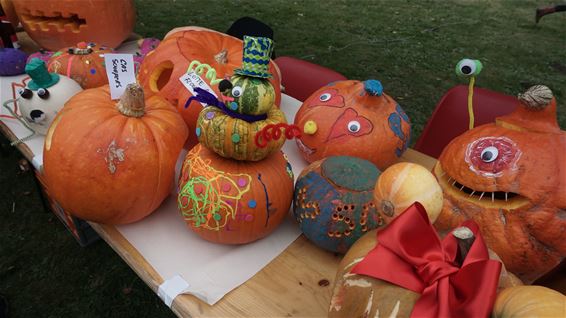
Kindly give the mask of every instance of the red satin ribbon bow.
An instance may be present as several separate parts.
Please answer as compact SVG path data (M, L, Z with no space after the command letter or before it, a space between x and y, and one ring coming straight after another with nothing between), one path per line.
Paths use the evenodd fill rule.
M378 243L360 263L353 268L352 273L378 278L421 294L411 313L411 317L489 317L495 300L501 266L500 262L489 259L488 251L475 223L468 220L461 225L470 228L476 237L461 267L455 264L458 253L458 240L451 234L441 241L431 224L424 208L420 203L416 202L386 227L378 233Z

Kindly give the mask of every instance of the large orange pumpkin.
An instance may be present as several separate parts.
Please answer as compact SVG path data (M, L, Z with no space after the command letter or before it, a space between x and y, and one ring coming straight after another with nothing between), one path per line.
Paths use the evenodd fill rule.
M232 76L234 69L242 68L243 43L240 39L215 31L199 27L185 27L174 29L168 33L158 47L143 60L138 77L145 90L149 94L158 94L169 100L173 104L177 106L189 128L190 134L189 144L193 145L198 142L194 132L198 115L203 107L198 101L193 101L188 105L184 105L192 95L188 90L184 88L179 78L188 71L189 67L193 62L193 70L197 69L206 83L220 96L217 84L210 84L212 78L221 79ZM280 105L280 73L275 63L270 62L269 72L274 76L270 80L275 90L275 105ZM215 73L214 77L207 77L206 73L210 74ZM203 64L209 65L199 67Z
M257 240L271 233L284 221L288 214L293 194L293 175L290 165L282 152L276 152L263 160L255 162L246 162L223 158L199 143L186 156L180 177L179 183L178 206L189 227L200 236L209 241L226 244L243 244Z
M81 42L75 46L62 49L51 56L48 63L48 70L69 77L77 82L84 89L92 88L101 86L108 84L108 80L105 69L104 62L104 53L112 53L112 50L94 43L89 43Z
M34 41L44 48L52 51L56 51L62 48L71 46L82 41L91 41L114 48L120 45L132 32L135 24L135 10L133 0L104 0L88 1L66 0L18 0L13 2L17 15L25 30Z
M121 224L134 222L146 216L156 209L170 193L174 182L174 173L176 161L188 134L187 129L177 111L161 97L155 96L144 101L143 91L138 84L130 84L119 102L111 100L108 85L102 87L86 90L70 99L56 117L46 136L44 151L44 173L50 192L65 210L82 219L109 224Z
M498 118L495 123L479 126L454 139L442 152L434 171L444 192L444 207L435 224L440 231L448 230L467 219L472 219L479 225L486 244L499 255L508 269L527 283L531 283L560 263L566 255L566 132L560 130L556 120L556 101L547 87L536 85L520 96L521 104L515 112Z
M332 83L319 89L304 102L297 113L295 119L295 124L303 130L303 136L296 141L303 156L309 163L330 156L340 155L357 157L365 159L375 164L380 170L384 170L397 161L406 149L410 138L410 125L408 117L397 102L384 93L380 82L375 80L361 81L350 80Z

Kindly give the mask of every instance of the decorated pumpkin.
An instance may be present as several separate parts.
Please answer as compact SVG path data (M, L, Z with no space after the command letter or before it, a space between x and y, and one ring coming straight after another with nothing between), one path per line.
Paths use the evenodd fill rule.
M534 286L516 286L505 289L498 294L493 311L492 318L510 318L533 317L566 317L566 296L554 290L545 287L532 285Z
M14 4L15 0L0 0L0 6L3 11L4 11L5 15L8 20L14 27L18 26L19 22L19 20L15 11Z
M290 164L282 152L277 152L265 159L257 162L245 162L222 158L198 143L187 155L184 161L179 181L178 196L178 206L189 228L206 240L217 243L228 244L242 244L251 242L266 236L275 230L287 216L291 203L293 192L293 175Z
M248 122L244 120L232 117L216 107L207 107L202 110L197 123L196 134L200 143L212 150L223 157L241 160L257 161L280 149L285 142L285 138L279 138L266 144L265 147L260 147L256 142L256 134L265 129L268 125L275 126L282 123L286 124L286 119L284 114L279 108L273 107L267 115L267 119L253 122Z
M259 115L268 113L271 108L274 107L275 97L275 91L273 85L266 79L255 77L240 75L236 74L231 77L229 81L225 80L225 83L229 83L225 95L223 94L224 98L229 99L228 107L236 113L252 115Z
M533 86L527 92L519 95L520 105L513 113L497 118L495 123L483 125L466 132L449 143L442 153L434 171L444 192L444 206L435 224L440 231L447 231L466 219L471 219L478 223L486 242L501 258L509 270L518 276L526 283L532 282L559 264L566 255L566 216L566 165L566 133L559 128L556 118L556 100L546 86Z
M370 231L357 241L343 258L339 265L329 308L329 317L482 317L486 317L489 312L489 303L495 302L495 293L505 288L520 285L520 280L506 270L504 266L499 267L499 259L496 254L476 246L473 234L469 228L463 227L451 234L455 237L448 245L458 245L450 252L445 249L442 253L457 254L454 260L446 260L447 255L434 250L437 244L445 245L445 240L433 242L422 236L421 224L414 224L417 228L405 226L415 219L415 215L406 214L411 212L407 211L398 217L406 217L403 226L406 230L394 231L399 237L392 236L383 239L391 245L403 239L412 239L413 243L408 243L406 250L416 262L423 262L418 268L405 267L405 263L399 264L391 263L402 259L396 257L392 259L389 254L383 255L377 252L381 233L396 224L394 222L378 232ZM365 268L357 268L366 262L369 255L374 255L379 268L397 278L406 277L421 277L412 283L416 286L428 286L420 293L385 280L358 273ZM484 276L472 272L485 264L491 265L494 270L484 271ZM466 261L469 249L473 254L482 254L481 259ZM419 303L419 312L413 313L417 303L424 301L424 309ZM422 261L422 257L432 257L435 261ZM424 249L432 256L424 256L420 254ZM469 306L479 306L484 308L475 308L476 312ZM431 235L435 231L429 224ZM455 315L453 311L466 314ZM459 272L455 272L456 268L462 268ZM445 309L454 310L449 313ZM452 293L445 293L448 289Z
M294 196L293 209L294 215L306 237L316 245L332 252L344 253L364 234L382 225L383 221L379 215L372 199L373 188L380 172L371 162L358 158L343 156L334 156L312 163L303 171L297 180Z
M10 76L22 74L25 72L25 68L27 56L27 54L20 50L12 48L0 48L0 76Z
M243 41L234 37L215 31L198 27L185 27L175 29L169 32L157 48L143 60L138 77L145 89L153 94L158 94L166 98L174 104L178 105L178 109L181 113L191 132L194 131L196 120L203 106L197 101L187 102L192 95L187 89L183 88L179 78L189 71L193 71L200 75L216 94L220 96L218 84L221 80L234 74L234 70L242 66L243 52ZM273 76L270 80L275 90L275 105L280 105L280 75L276 64L270 61L269 70ZM196 136L191 134L192 145L196 144Z
M81 42L72 47L64 48L53 54L49 61L48 66L49 71L68 76L80 84L83 89L92 88L102 86L108 83L104 62L104 54L113 52L109 48L92 43Z
M349 80L332 83L319 89L304 102L297 113L295 119L295 124L302 129L303 136L297 140L297 144L303 156L309 163L332 155L344 155L362 158L373 162L378 168L383 170L395 163L407 148L410 138L410 128L409 119L398 103L385 93L380 82L375 80L360 81Z
M374 191L374 201L378 210L383 218L385 224L389 224L395 217L402 213L411 205L416 201L420 202L425 208L432 224L435 222L443 206L443 196L442 191L434 175L424 167L417 164L405 162L401 162L393 165L388 168L381 174L377 180Z
M31 78L25 88L21 88L16 92L19 94L17 101L23 118L35 133L45 135L49 127L60 110L69 99L82 90L80 86L74 81L68 77L53 73L48 72L44 62L38 59L34 59L25 66L25 71Z
M108 85L83 91L68 101L51 126L46 137L43 155L45 179L51 194L65 210L82 219L107 224L123 224L137 221L154 211L169 194L174 183L175 165L188 133L178 112L163 98L156 96L146 99L140 86L136 84L129 84L119 102L111 100Z
M25 30L34 41L44 48L52 51L56 51L62 48L71 46L82 41L91 41L114 48L118 46L132 33L135 22L135 8L132 0L107 0L87 1L65 0L12 0L17 14Z

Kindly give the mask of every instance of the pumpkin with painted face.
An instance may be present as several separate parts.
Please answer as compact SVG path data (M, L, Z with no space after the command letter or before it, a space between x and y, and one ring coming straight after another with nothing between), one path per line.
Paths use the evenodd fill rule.
M344 155L362 158L372 162L382 170L397 162L408 146L410 135L410 125L409 118L398 103L384 92L381 83L376 80L359 81L350 80L332 83L318 90L304 102L295 117L295 124L302 130L303 136L296 141L303 156L309 163L329 156Z
M497 118L494 123L477 127L456 138L444 149L434 170L444 193L444 205L435 225L441 231L449 230L466 219L472 219L479 224L483 236L488 246L500 256L507 268L518 276L526 283L531 283L560 263L566 255L566 137L566 133L560 130L556 118L556 100L546 86L535 86L519 96L522 105L511 114Z

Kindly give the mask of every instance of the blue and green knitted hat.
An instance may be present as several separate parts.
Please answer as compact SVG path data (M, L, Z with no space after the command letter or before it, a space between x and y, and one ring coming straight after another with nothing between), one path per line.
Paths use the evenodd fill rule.
M269 72L269 65L272 49L273 51L273 41L266 37L260 37L244 36L243 47L243 59L242 68L234 70L234 74L263 78L270 78L273 76Z

